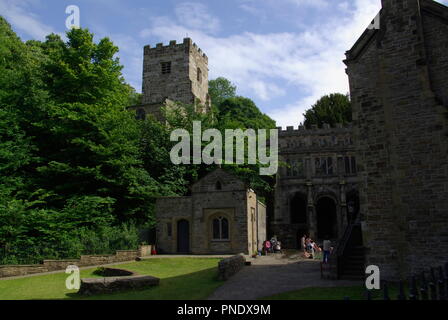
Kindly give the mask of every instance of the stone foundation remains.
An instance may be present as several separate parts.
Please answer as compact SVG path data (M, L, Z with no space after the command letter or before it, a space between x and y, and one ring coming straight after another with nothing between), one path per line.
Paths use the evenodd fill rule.
M79 267L102 265L135 260L138 257L147 256L151 255L151 245L145 245L136 250L122 250L116 251L115 255L82 255L80 259L60 260L44 260L42 264L28 265L0 265L0 278L29 275L32 274L62 270L66 269L70 265L75 265Z
M159 285L160 279L152 276L142 276L128 270L111 268L103 268L99 270L104 276L104 278L91 278L81 279L81 285L78 294L85 295L89 295L119 292L129 290L137 290Z
M239 254L222 260L218 263L218 272L219 272L218 276L219 280L227 280L232 276L238 272L246 265L246 261L243 255Z

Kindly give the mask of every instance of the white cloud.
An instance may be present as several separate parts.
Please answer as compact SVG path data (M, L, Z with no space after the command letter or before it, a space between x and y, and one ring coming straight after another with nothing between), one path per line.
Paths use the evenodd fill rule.
M329 6L331 4L326 0L287 0L287 1L295 4L301 7L309 7L324 8Z
M33 38L39 40L44 40L47 35L51 33L56 33L51 27L39 21L41 18L34 14L29 11L29 7L34 4L34 6L39 1L28 0L0 0L0 11L3 16L16 28L27 34Z
M143 59L143 49L141 44L136 41L135 37L129 35L118 33L112 34L106 34L100 35L101 38L107 36L113 41L115 45L119 47L120 50L118 54L120 58L120 62L124 67L122 71L127 83L128 83L132 86L139 92L141 91L141 87Z
M206 6L200 3L189 2L185 2L176 6L175 11L176 16L181 23L189 28L199 30L205 31L213 33L219 30L220 25L219 20L210 14Z
M298 32L292 32L261 34L246 32L241 34L224 37L217 37L197 28L192 28L180 21L175 21L165 18L159 18L151 28L141 31L144 36L154 36L165 41L169 39L181 39L187 34L206 52L209 58L210 78L224 76L236 84L241 94L258 98L263 101L268 101L275 97L284 95L287 89L295 88L301 97L298 101L285 106L276 106L263 110L275 119L279 126L296 125L302 120L302 113L324 94L336 92L348 93L348 82L343 61L345 51L351 47L377 13L381 5L379 0L355 0L354 4L339 6L339 10L343 10L343 15L325 19L323 23Z
M193 39L209 57L210 78L224 76L236 84L240 94L258 99L262 105L269 105L262 110L275 119L280 126L296 125L301 122L304 110L310 107L322 95L335 92L348 93L348 82L343 61L345 51L351 47L380 9L381 1L377 0L329 1L284 0L302 7L318 7L320 14L310 18L313 24L301 29L292 29L288 32L265 33L249 32L217 37L216 32L221 29L219 19L212 15L202 3L184 2L175 7L176 18L160 17L152 19L150 27L141 31L140 36L157 38L166 43L172 39L181 40L187 35ZM30 8L41 0L0 0L0 11L15 27L38 39L42 39L47 34L53 32L52 28L39 21L39 17L30 13ZM122 60L125 66L124 73L128 82L138 89L141 78L142 56L142 47L132 35L110 34L111 39L120 47ZM273 105L274 98L284 97L287 93L301 98L284 105ZM255 2L251 0L245 0L240 3L250 9ZM264 0L264 3L274 3L273 0ZM448 0L438 1L448 5ZM334 14L323 14L328 11Z
M260 99L264 101L268 101L274 97L279 96L281 96L285 94L285 90L272 83L265 82L260 80L255 80L250 82L249 81L248 86L252 89L253 89L255 93Z

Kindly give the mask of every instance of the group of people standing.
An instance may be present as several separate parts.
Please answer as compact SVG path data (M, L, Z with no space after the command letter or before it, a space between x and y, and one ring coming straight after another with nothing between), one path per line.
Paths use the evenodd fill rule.
M314 259L320 257L323 251L323 263L328 263L328 260L333 248L329 239L329 237L325 237L325 239L323 242L322 247L318 245L315 241L308 236L309 235L304 234L300 239L301 249L305 258Z
M281 242L278 240L276 236L274 236L269 240L264 241L263 246L263 248L264 254L282 252L281 246Z
M305 258L313 259L317 259L322 258L323 263L327 263L330 255L333 249L331 241L327 235L321 246L320 246L312 239L305 233L300 239L301 249ZM263 243L263 247L259 254L263 254L274 253L282 252L281 243L277 238L277 236L273 236L270 240L265 240Z

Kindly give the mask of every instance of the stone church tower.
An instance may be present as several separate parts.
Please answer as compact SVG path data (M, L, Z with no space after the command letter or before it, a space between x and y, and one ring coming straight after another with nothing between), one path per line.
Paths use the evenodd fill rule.
M446 262L448 255L448 122L446 115L448 104L448 7L431 0L382 0L379 29L367 29L347 54L346 64L349 77L360 179L361 224L364 244L367 248L366 265L379 265L383 279L409 275Z
M161 43L152 48L148 45L144 47L143 75L142 90L142 105L130 107L136 111L138 118L144 118L148 113L153 115L159 120L163 118L161 111L162 106L171 106L174 102L178 102L189 105L194 104L199 112L209 112L211 102L208 93L208 58L196 44L189 38L184 38L183 43L177 44L174 40L169 42L169 45L165 46Z

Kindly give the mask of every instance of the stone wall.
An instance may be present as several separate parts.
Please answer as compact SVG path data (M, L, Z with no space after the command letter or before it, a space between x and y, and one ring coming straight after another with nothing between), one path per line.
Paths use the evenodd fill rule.
M178 221L183 219L188 221L191 229L191 220L192 202L191 197L164 197L162 198L158 198L156 202L156 212L157 224L156 228L157 236L157 250L161 253L177 253L177 225Z
M150 256L152 253L153 245L141 245L139 248L139 256L141 257Z
M249 193L244 183L233 175L221 169L217 169L203 178L193 185L192 190L193 212L194 221L193 244L192 248L193 252L202 254L213 253L212 246L223 245L220 241L214 241L212 233L212 219L222 216L228 220L230 237L227 242L228 250L227 252L220 251L219 253L238 253L240 252L249 253L248 242L248 215L247 206ZM218 181L222 187L218 190L216 186Z
M70 265L75 265L79 267L91 266L109 264L113 263L130 261L134 260L141 255L142 252L140 248L139 250L124 250L116 251L115 255L82 255L80 259L66 260L44 260L42 264L30 265L0 265L0 278L33 274L60 270L64 270ZM147 250L143 249L143 251L147 256Z
M218 264L218 278L221 280L227 280L232 276L241 270L245 265L246 260L242 254L240 254L221 260Z
M258 208L257 204L258 204L257 198L255 192L249 190L247 193L247 203L246 214L247 218L246 227L247 232L248 254L252 255L257 252L258 248L258 227L257 222L258 218L258 214L257 210Z
M201 111L205 112L209 111L210 104L210 100L208 92L208 59L206 55L197 46L193 43L189 56L189 77L191 81L191 89L194 96L199 100L202 105L206 106L206 109Z
M262 250L264 241L267 240L267 213L266 206L258 200L257 207L257 225L258 239L257 250Z
M313 239L319 239L318 220L319 214L326 214L316 210L318 201L323 197L331 198L334 202L336 207L336 219L334 227L337 231L336 238L341 236L347 225L347 195L358 192L358 181L356 159L356 151L352 125L335 124L334 128L325 123L322 128L313 127L307 130L303 125L296 128L287 126L286 130L279 128L279 160L287 165L279 168L275 193L275 204L274 217L271 217L270 236L277 235L285 248L297 248L299 244L299 238L305 233L309 234ZM303 208L299 209L294 208L293 203L295 197L300 197L304 203ZM323 159L331 164L331 170L325 172L319 167ZM303 216L299 221L293 221L292 216ZM346 161L350 162L348 168Z
M161 279L151 276L143 276L128 270L105 268L102 275L105 278L82 278L78 294L88 296L92 295L105 294L133 290L147 289L153 286L159 285Z
M351 97L361 183L360 187L363 239L367 250L367 264L379 265L383 278L394 278L421 271L426 267L436 265L448 256L448 201L447 122L445 115L447 103L448 61L446 53L448 37L448 8L433 1L425 0L383 0L380 30L366 30L351 50L347 52L347 73L349 77Z
M293 152L298 150L299 148L301 152L311 151L313 152L317 151L321 151L324 149L335 149L340 150L354 145L353 142L353 130L351 125L344 126L341 124L336 124L334 128L327 124L323 124L323 128L318 128L314 124L311 129L307 129L301 124L297 129L292 126L288 126L285 131L281 127L277 128L279 133L279 148L284 152Z

